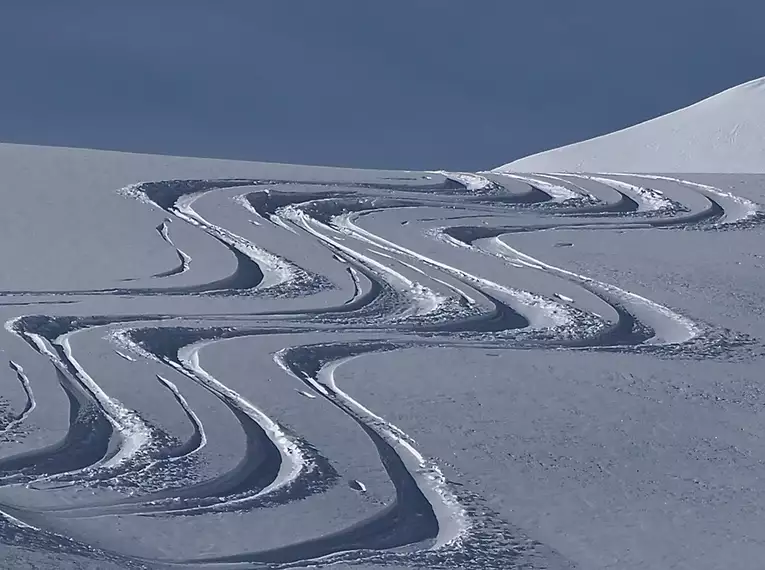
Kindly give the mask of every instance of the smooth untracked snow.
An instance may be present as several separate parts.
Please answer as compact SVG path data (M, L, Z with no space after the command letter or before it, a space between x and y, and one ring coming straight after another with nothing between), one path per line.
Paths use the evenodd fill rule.
M690 106L622 130L592 139L532 155L509 163L496 169L501 172L551 172L556 171L579 172L690 173L765 173L765 78L759 78L732 88Z

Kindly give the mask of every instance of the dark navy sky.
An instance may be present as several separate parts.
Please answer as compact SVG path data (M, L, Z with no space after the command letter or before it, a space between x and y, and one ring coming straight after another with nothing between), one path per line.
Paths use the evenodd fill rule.
M0 141L286 162L371 167L476 169L492 167L530 153L611 131L671 110L765 73L765 49L761 40L765 9L763 0L642 0L634 3L611 0L494 0L279 1L265 0L84 2L55 0L0 4Z

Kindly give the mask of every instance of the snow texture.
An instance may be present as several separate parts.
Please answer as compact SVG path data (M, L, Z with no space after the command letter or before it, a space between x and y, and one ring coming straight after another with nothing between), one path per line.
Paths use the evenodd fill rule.
M689 567L751 569L763 558L761 447L763 300L757 276L762 267L763 176L634 174L624 172L520 174L351 170L6 145L0 145L0 177L4 183L0 253L0 316L5 324L0 346L8 366L0 377L0 540L15 568L55 563L64 568L293 568L329 565L345 568L528 569Z
M499 172L549 172L556 171L579 172L684 173L765 173L765 78L759 78L737 86L684 108L613 133L525 157L498 168Z

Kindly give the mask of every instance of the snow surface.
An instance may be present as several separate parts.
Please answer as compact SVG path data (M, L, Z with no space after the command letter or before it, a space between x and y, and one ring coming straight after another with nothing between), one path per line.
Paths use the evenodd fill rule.
M294 568L327 565L339 568L433 568L445 570L689 568L751 570L765 557L763 451L765 393L760 389L765 335L761 278L765 175L519 174L352 170L0 144L1 224L4 239L0 243L0 353L7 363L0 373L0 563L16 568Z
M237 0L222 7L196 2L135 0L123 6L49 2L44 9L25 3L0 5L0 51L6 83L0 93L0 235L0 540L0 568L92 570L337 568L351 570L634 570L675 568L753 570L765 560L765 465L764 362L765 79L751 81L678 111L609 135L521 159L489 172L478 168L644 121L762 73L760 28L765 8L760 0L700 7L693 0L571 3L416 3L393 0L360 8L354 0L281 4ZM71 146L279 161L283 164L82 150ZM293 162L418 169L402 171L299 166Z
M557 171L580 172L687 173L765 173L765 76L737 86L687 107L607 135L532 155L509 163L496 169L500 172L552 172Z

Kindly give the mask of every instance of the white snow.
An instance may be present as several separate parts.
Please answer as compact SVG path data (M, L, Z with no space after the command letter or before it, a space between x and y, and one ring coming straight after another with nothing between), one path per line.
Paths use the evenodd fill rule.
M641 319L654 328L655 336L647 341L649 344L666 345L685 343L699 336L703 331L702 327L698 325L690 319L664 306L637 294L574 272L541 261L514 248L497 236L488 240L489 244L487 251L501 254L510 254L511 258L522 262L527 261L539 268L568 277L576 281L590 285L612 296L633 310Z
M300 447L279 423L275 421L237 392L221 382L202 367L199 360L199 352L215 341L203 341L184 347L178 353L178 358L182 365L182 372L202 384L214 393L218 394L235 403L238 408L258 424L262 429L268 433L270 439L278 449L282 459L278 474L275 480L258 492L256 496L263 496L287 485L296 479L303 470L307 468L308 461L301 451Z
M296 392L308 399L315 399L317 395L312 394L309 392L302 390L300 390L296 389Z
M491 181L485 177L479 174L464 172L451 172L441 170L443 171L432 171L432 173L441 175L448 179L458 182L464 185L468 191L476 191L481 190L491 185Z
M220 552L238 554L284 542L283 527L296 542L357 526L388 507L392 489L381 477L379 457L362 431L344 433L324 395L390 443L433 508L440 528L432 541L372 554L403 566L498 568L513 564L561 568L545 549L564 552L574 566L597 567L597 559L626 560L623 568L661 567L662 561L717 569L716 552L734 561L746 544L741 569L762 558L762 544L753 535L763 487L745 467L758 463L758 399L753 391L762 357L735 352L741 337L763 338L757 315L760 227L744 223L728 232L659 231L614 208L595 216L600 195L616 195L605 183L637 200L641 212L663 211L692 193L701 212L707 196L725 210L698 225L704 228L753 220L763 212L750 188L705 178L702 183L656 174L623 174L633 169L611 165L596 174L548 174L568 170L556 164L545 174L492 173L530 182L552 197L551 207L473 199L498 187L481 173L442 172L468 189L442 192L409 173L377 173L173 159L41 149L14 171L21 150L3 163L3 182L21 189L4 202L7 224L24 221L6 241L3 307L6 329L13 333L14 315L131 315L152 320L136 326L243 327L243 334L278 327L267 341L254 343L242 362L226 361L220 380L205 370L205 341L180 349L177 362L149 355L116 328L108 334L115 344L103 351L86 343L27 334L27 344L8 337L2 347L19 375L24 362L40 403L32 420L52 439L68 426L66 413L42 414L67 401L45 369L53 364L72 373L130 442L111 462L95 462L87 470L122 461L139 476L154 466L155 425L180 441L188 436L188 422L162 409L171 391L201 432L204 451L182 475L192 484L225 474L243 440L228 436L237 419L203 400L219 398L242 411L265 430L283 457L278 474L266 489L224 497L202 516L192 518L181 497L171 497L173 517L119 516L122 529L174 561L187 555L197 563ZM206 276L206 241L221 240L250 257L267 275L266 286L290 282L296 298L73 294L79 284L108 291L127 266L142 272L141 257L166 246L153 233L162 215L108 193L135 179L206 179L237 177L338 185L354 179L373 196L423 198L424 214L349 213L323 223L294 206L262 219L237 207L234 219L191 196L180 200L173 214L193 225L177 237L195 255L194 278L217 280L216 270ZM389 361L348 370L349 395L338 386L337 368L352 359L323 362L323 369L297 386L248 382L251 366L275 363L291 375L285 352L302 345L304 333L324 343L388 340L406 348ZM437 331L398 326L401 319L474 316L484 296L494 295L531 322L514 340L515 330ZM123 489L41 487L5 489L10 499L32 510L44 506L85 509ZM548 350L580 331L605 334L623 311L656 334L639 345L603 351L598 344ZM282 505L279 492L319 467L312 450L321 450L343 482ZM93 544L116 540L95 515L66 518L72 536L93 537ZM334 290L300 297L302 265L338 286ZM379 320L355 309L371 296L374 272L384 281ZM467 244L444 233L462 225L497 230ZM60 293L18 293L50 279ZM245 502L267 494L276 505L267 512ZM700 362L719 335L721 361ZM603 147L621 160L634 159L613 140ZM491 549L517 539L519 550L495 556ZM55 239L85 245L49 254ZM178 386L159 373L162 365L184 376ZM692 514L682 529L670 520L680 508ZM49 275L54 262L82 280ZM33 449L43 444L34 436L11 444ZM39 186L58 190L29 199L26 193ZM524 559L526 535L540 539ZM582 217L568 200L588 201ZM168 221L156 229L172 245ZM711 503L723 489L725 512ZM17 395L5 413L21 414ZM128 498L139 511L140 489ZM284 564L292 566L324 563L318 559ZM179 389L188 389L197 417ZM42 179L26 180L40 170L50 170ZM524 334L545 329L528 344ZM401 294L390 302L389 285ZM722 361L729 346L734 363ZM639 500L648 488L654 501ZM129 186L125 194L144 195ZM681 146L668 134L667 145Z
M135 362L135 359L131 356L121 351L115 349L115 353L121 358L130 362Z
M4 428L0 429L0 436L13 432L16 428L24 422L37 407L37 403L31 388L30 382L22 366L10 359L9 364L10 367L17 375L22 384L22 386L29 399L29 408L17 418L9 422Z
M672 209L674 205L672 201L663 196L661 192L650 188L633 185L620 180L598 176L581 176L600 183L625 192L632 195L639 203L638 211L645 212L657 212Z
M586 172L695 173L765 173L765 76L737 86L687 107L610 134L525 157L496 168L497 172L548 172L553 171Z
M760 215L765 211L764 207L748 199L733 194L710 185L666 176L642 174L636 176L650 180L659 180L672 182L690 187L722 204L725 204L725 213L724 218L719 225L734 224L751 220Z
M334 238L327 234L332 231L327 225L312 219L300 210L294 207L285 207L282 212L288 219L317 238L340 250L346 255L382 274L386 274L388 282L406 295L412 300L412 305L396 316L396 320L428 316L444 309L449 303L449 298L423 285L408 278L401 273L382 263L338 242L339 238ZM355 238L373 245L387 249L380 244L370 240L350 221L348 215L342 215L336 217L332 222L338 225L338 229ZM381 255L386 255L379 252L372 252Z
M203 425L199 417L192 408L175 383L169 380L160 374L154 376L169 390L170 390L181 404L184 410L189 414L198 430L199 430L200 440L199 446L192 451L192 454L197 452L207 445L207 436ZM179 461L188 455L183 456L168 458L169 461Z
M311 382L325 387L373 426L381 437L394 447L409 471L415 479L420 490L430 503L439 522L439 534L431 549L438 549L456 543L471 529L471 523L467 512L449 486L443 473L438 465L424 456L416 447L416 442L400 428L376 414L339 387L336 382L335 373L339 367L359 357L353 356L332 363L320 370L317 378Z
M75 333L66 333L55 340L56 344L62 348L67 359L78 373L78 377L98 403L108 419L122 439L123 443L118 452L110 459L100 464L101 467L109 468L121 465L146 449L152 442L152 434L149 425L133 410L126 407L114 398L110 397L87 372L74 356L70 343L70 337Z
M579 194L560 184L549 182L538 176L534 177L513 174L505 172L500 172L499 174L506 177L519 180L531 184L549 195L554 202L563 202L574 199L581 198Z
M573 318L565 305L532 293L503 285L491 280L475 275L392 242L363 229L347 219L346 228L360 238L380 247L406 255L414 259L470 282L489 289L504 296L508 301L511 307L530 320L531 327L538 328L550 328L567 326L573 323Z
M173 209L173 213L181 219L191 224L202 228L209 233L217 237L254 261L262 269L264 276L262 282L258 285L258 289L266 289L287 283L296 279L304 273L295 266L283 259L256 245L252 242L226 229L211 223L192 208L194 202L200 198L203 194L191 194L180 198Z

